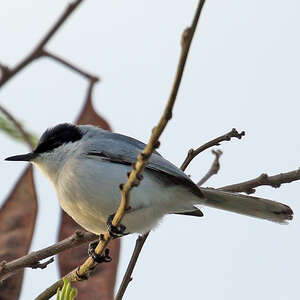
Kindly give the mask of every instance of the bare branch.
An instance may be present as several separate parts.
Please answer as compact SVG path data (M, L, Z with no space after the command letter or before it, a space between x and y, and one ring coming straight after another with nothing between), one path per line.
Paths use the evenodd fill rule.
M135 248L120 286L115 300L121 300L124 294L127 287L132 279L131 275L135 266L140 253L145 242L150 232L142 236L137 239ZM232 131L213 140L203 145L196 150L192 150L193 154L189 152L187 157L181 166L181 170L184 171L191 162L194 157L208 148L217 145L222 141L229 141L232 137L236 137L240 139L245 133L243 132L239 133L233 128ZM219 150L214 151L213 149L212 153L216 155L216 157L210 169L206 175L199 181L197 185L201 185L210 178L210 177L218 172L220 167L219 164L219 159L223 152ZM182 44L186 37L187 31L184 31L182 38Z
M36 262L30 266L33 269L38 269L36 268L45 269L50 263L54 262L54 257L51 258L45 262L44 263Z
M96 76L92 75L89 73L76 66L70 62L65 59L64 59L53 53L43 49L41 53L41 56L44 56L50 58L59 63L65 66L70 69L86 78L91 81L95 82L99 81L99 78Z
M300 169L299 169L285 173L281 173L273 176L268 176L268 175L264 173L259 176L256 178L243 182L235 184L229 185L219 188L220 190L232 192L244 192L248 194L256 193L255 192L255 188L261 186L265 185L266 186L270 186L276 188L280 188L281 184L288 183L298 180L300 180Z
M117 294L115 298L115 300L120 300L122 299L126 289L128 285L132 279L131 275L135 266L140 253L145 242L150 232L147 233L138 237L136 241L135 247L129 263L121 284Z
M204 177L197 183L198 186L202 186L209 178L218 173L219 169L220 169L220 165L219 160L221 155L223 154L221 150L212 150L212 152L215 156L215 158L213 162L211 167Z
M129 207L130 193L131 189L139 184L141 180L141 175L151 155L159 145L159 139L168 122L172 117L172 110L177 96L189 50L196 28L205 0L200 0L191 27L187 30L185 30L185 38L182 44L181 53L175 78L168 101L162 116L157 126L153 130L149 141L145 148L138 156L137 161L134 165L125 184L120 184L121 193L122 197L120 205L113 219L112 225L117 227L120 223L126 211ZM65 276L69 281L78 281L82 280L82 277L87 275L97 264L90 256L78 269L74 270ZM59 280L36 298L36 300L48 299L55 294L57 288L62 286L63 281ZM103 238L99 243L95 250L98 255L101 255L111 239L109 232L106 232Z
M11 70L7 67L9 66L3 65L5 64L0 63L0 69L1 73L0 80L1 82L1 78L6 77L10 71Z
M6 66L2 65L1 66L2 75L0 79L0 87L4 85L7 82L15 75L19 72L30 63L37 58L39 58L43 49L45 46L61 26L66 20L69 16L79 5L83 0L75 0L69 4L64 12L55 23L41 40L38 44L29 55L22 60L17 66L11 69Z
M52 256L56 254L71 248L76 247L86 242L95 240L99 237L94 234L88 232L76 231L73 235L55 244L37 251L32 252L22 257L17 259L10 262L2 261L0 264L0 281L5 279L16 273L24 268L28 267L37 266L41 260Z
M29 134L24 130L22 126L13 116L10 112L1 105L0 106L0 110L15 126L19 131L21 135L22 135L24 140L28 145L30 149L33 149L35 145L33 144Z
M226 134L216 138L212 140L201 146L195 150L194 149L190 149L185 160L180 168L184 171L193 158L194 158L199 154L205 150L211 147L220 145L220 142L225 141L229 141L234 137L240 139L245 135L245 132L243 131L239 133L238 132L234 127L231 131Z

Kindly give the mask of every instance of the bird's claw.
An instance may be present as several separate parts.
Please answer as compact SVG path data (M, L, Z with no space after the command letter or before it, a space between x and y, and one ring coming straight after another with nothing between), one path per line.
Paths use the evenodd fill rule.
M100 254L95 253L95 248L97 247L98 243L98 241L95 241L89 244L88 254L95 262L100 263L104 263L111 262L112 260L112 259L109 255L110 250L108 249L110 248L106 248L103 255L98 255Z
M117 226L112 225L112 221L115 215L116 214L113 214L109 216L107 222L107 226L109 233L112 238L119 238L125 235L127 235L127 233L125 233L126 228L127 227L122 224L121 224Z

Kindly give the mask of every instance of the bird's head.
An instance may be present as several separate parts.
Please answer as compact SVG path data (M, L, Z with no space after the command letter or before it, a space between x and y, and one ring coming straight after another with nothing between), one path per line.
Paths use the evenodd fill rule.
M63 123L55 126L46 130L42 135L36 147L32 152L25 154L8 157L4 160L11 161L25 161L30 162L38 166L43 172L47 176L52 180L55 178L59 170L62 166L65 160L73 153L78 149L80 141L85 133L80 127L72 124L67 123Z

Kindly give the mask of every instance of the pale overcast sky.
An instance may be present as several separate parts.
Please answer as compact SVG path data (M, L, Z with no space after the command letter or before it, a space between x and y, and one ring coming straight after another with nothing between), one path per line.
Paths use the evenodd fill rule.
M196 147L210 139L229 131L234 127L247 133L244 139L222 144L220 148L224 151L219 174L210 180L206 185L216 187L253 178L264 172L270 175L297 169L299 165L299 103L300 37L299 1L257 0L248 1L234 0L208 0L196 33L174 112L174 117L161 138L160 153L179 166L190 147ZM286 203L293 208L296 217L289 225L285 226L211 209L204 208L205 217L201 219L175 216L167 217L151 235L145 246L124 299L160 299L251 300L255 299L290 300L299 298L299 277L300 259L299 224L300 203L299 199L300 181L275 189L267 187L257 189L257 195ZM191 21L198 1L159 0L104 1L86 0L50 42L49 49L102 78L94 93L94 103L98 111L108 120L115 131L132 136L146 142L161 114L170 90L179 55L181 32ZM76 117L86 91L87 81L49 60L45 59L34 63L0 90L0 101L33 131L40 134L48 127L61 122L72 121ZM13 66L28 53L65 8L68 1L2 0L0 4L0 62ZM35 172L39 197L38 223L31 250L39 249L55 242L58 220L58 203L52 186L39 172ZM45 270L27 270L21 300L31 299L57 279L58 273L54 263ZM5 197L25 165L1 161L1 200ZM205 174L214 158L209 151L196 159L187 171L195 181ZM26 147L11 140L0 132L1 158L27 151ZM123 238L118 284L121 279L134 246L135 236Z

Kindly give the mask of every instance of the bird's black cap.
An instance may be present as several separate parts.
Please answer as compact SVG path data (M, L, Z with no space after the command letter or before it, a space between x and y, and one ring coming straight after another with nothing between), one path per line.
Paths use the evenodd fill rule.
M36 148L31 153L20 155L12 156L5 159L5 160L10 161L30 161L38 156L39 154L50 151L66 143L73 142L77 141L81 139L83 135L78 126L68 123L64 123L48 129L42 135Z
M78 126L68 123L64 123L48 129L42 135L36 148L33 152L36 153L41 153L45 152L50 151L60 146L65 143L77 141L81 139L83 135Z

